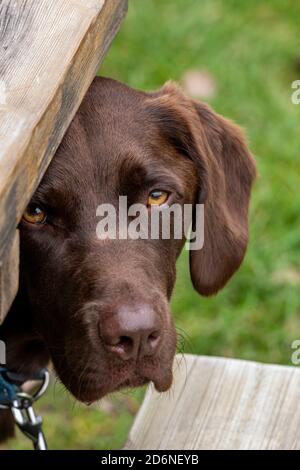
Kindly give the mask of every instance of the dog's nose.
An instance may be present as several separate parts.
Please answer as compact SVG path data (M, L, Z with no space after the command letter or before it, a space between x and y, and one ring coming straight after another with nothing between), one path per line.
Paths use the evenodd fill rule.
M161 322L158 316L150 306L136 306L132 307L123 307L104 316L99 324L100 336L107 351L124 360L133 359L139 359L143 357L153 355L158 351L161 340Z

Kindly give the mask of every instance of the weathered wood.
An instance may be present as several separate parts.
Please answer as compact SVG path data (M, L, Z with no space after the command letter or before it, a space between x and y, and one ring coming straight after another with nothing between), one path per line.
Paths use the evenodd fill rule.
M4 258L22 213L44 173L99 66L112 40L127 9L127 0L1 0L0 5L0 262Z
M174 382L171 391L160 395L150 387L147 391L144 401L130 432L125 449L290 449L300 449L300 408L299 403L300 381L300 368L275 365L268 365L240 360L186 355L185 359L177 357Z
M2 322L6 314L9 309L18 289L19 275L19 233L16 229L13 239L8 247L4 257L0 264L0 323Z

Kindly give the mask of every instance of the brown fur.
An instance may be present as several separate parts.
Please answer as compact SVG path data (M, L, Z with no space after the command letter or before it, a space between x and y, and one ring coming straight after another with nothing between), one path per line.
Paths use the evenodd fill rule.
M118 195L127 195L129 204L144 201L151 188L167 188L172 194L172 201L180 204L201 202L205 204L205 238L203 250L190 252L191 277L195 288L202 295L214 294L222 287L239 267L244 257L248 238L248 206L251 186L255 176L255 166L240 128L214 112L207 105L190 100L173 83L167 83L159 92L147 93L136 91L111 79L95 78L32 200L44 206L48 213L47 223L38 227L21 221L21 268L19 293L0 331L0 337L6 341L9 367L27 373L45 365L51 359L59 377L74 396L80 400L90 402L124 386L136 386L152 380L158 390L166 390L172 382L171 368L176 346L176 336L168 305L175 280L175 263L185 240L97 240L95 233L96 223L96 207L103 202L118 204ZM109 351L103 339L105 334L114 334L120 325L120 309L126 310L127 319L146 322L150 314L161 339L153 354L124 360ZM6 438L10 430L1 425L0 435Z

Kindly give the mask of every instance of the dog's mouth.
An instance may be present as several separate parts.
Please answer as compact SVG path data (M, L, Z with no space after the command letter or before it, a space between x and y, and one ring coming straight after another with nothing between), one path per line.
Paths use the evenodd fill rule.
M173 378L172 367L167 368L162 368L144 371L144 374L141 370L126 374L123 378L121 373L121 375L110 382L108 382L103 386L96 377L94 384L86 387L81 387L80 396L76 397L82 401L91 403L100 399L107 394L129 388L141 387L152 382L157 392L165 392L171 387Z
M140 387L152 382L155 388L159 392L165 392L171 387L173 378L172 365L172 361L167 364L151 364L147 363L138 365L136 364L125 364L120 367L107 367L106 371L96 369L91 372L85 374L81 371L78 375L75 373L70 377L65 375L64 371L67 370L56 366L57 372L62 382L73 395L79 400L87 404L90 404L102 398L107 394L118 391L122 389Z
M74 338L66 344L61 351L57 348L51 349L51 355L54 366L59 377L62 382L75 398L84 403L90 403L99 400L108 394L126 388L131 388L144 386L145 384L152 383L157 392L165 392L171 387L173 378L173 365L176 349L176 334L174 329L167 335L158 354L146 355L140 358L130 358L126 360L119 358L112 354L105 354L105 352L95 348L92 342L89 343L92 348L85 348L80 356L74 348Z
M140 373L135 373L131 376L120 383L117 388L118 390L122 388L137 387L152 382L155 388L159 392L163 392L167 391L171 387L173 378L172 367L166 368L162 370L156 369L150 372L150 371L144 375L140 375Z

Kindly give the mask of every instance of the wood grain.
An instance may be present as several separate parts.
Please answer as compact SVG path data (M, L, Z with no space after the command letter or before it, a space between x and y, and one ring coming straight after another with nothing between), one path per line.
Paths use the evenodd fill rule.
M118 29L127 9L127 0L1 0L0 5L0 262L3 258L14 236L15 230L24 210L43 175L97 70Z
M160 395L150 387L147 391L144 401L128 437L125 449L296 449L300 449L300 408L299 403L300 381L300 368L256 363L242 360L186 355L184 359L177 357L175 364L175 378L171 391Z

